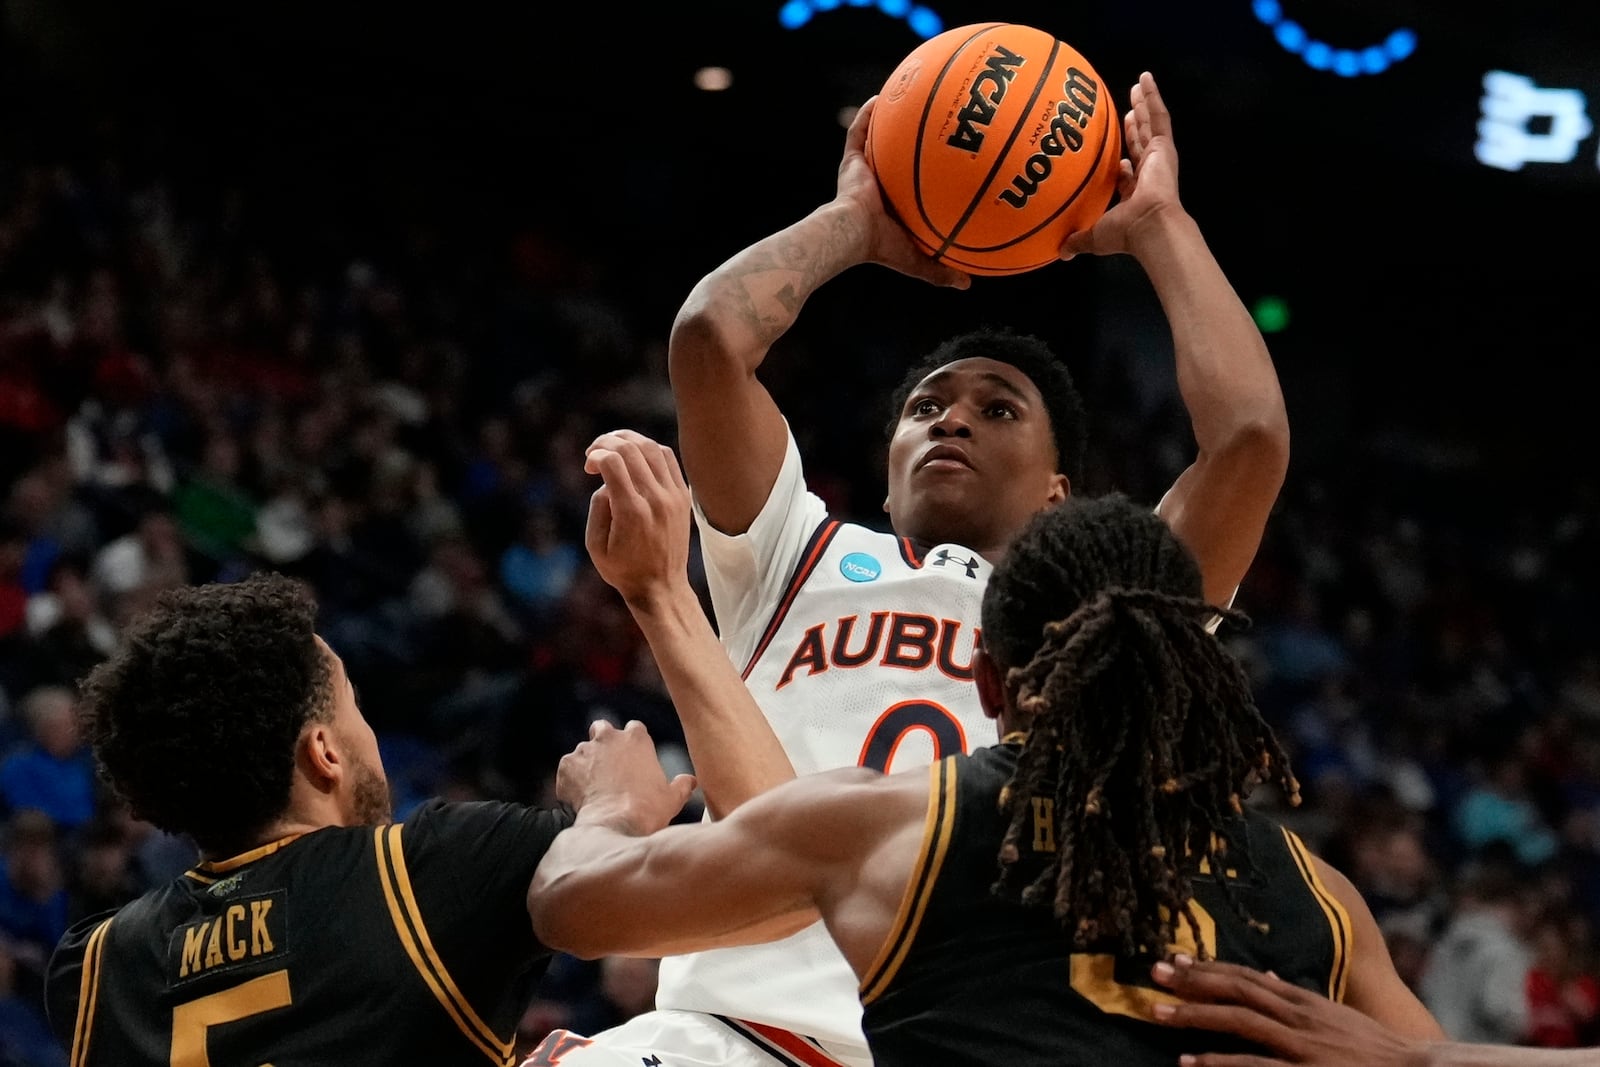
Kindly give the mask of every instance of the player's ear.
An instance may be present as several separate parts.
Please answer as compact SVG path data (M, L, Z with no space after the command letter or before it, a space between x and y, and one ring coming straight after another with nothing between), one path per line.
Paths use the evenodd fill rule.
M1057 505L1063 502L1070 496L1071 490L1070 481L1065 474L1057 472L1052 477L1046 499L1049 506Z
M330 722L311 720L303 729L297 745L297 762L302 772L314 787L323 792L331 791L343 777L344 767L342 755Z
M992 719L999 719L1006 709L1006 698L1004 685L1000 669L982 646L980 638L980 644L974 655L972 667L980 705L986 716Z

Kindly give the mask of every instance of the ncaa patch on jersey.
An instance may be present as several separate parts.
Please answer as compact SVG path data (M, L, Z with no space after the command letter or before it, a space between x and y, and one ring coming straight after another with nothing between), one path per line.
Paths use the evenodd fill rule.
M876 558L866 553L857 552L846 555L840 562L840 572L849 581L863 583L874 581L882 574L882 566Z

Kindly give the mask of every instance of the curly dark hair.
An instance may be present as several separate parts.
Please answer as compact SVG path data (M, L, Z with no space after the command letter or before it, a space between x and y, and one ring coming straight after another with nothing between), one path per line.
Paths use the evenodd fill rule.
M1161 518L1117 493L1095 498L1073 497L1031 519L993 572L982 607L983 646L1002 673L1015 706L1031 719L1014 775L999 801L1011 820L1001 848L996 892L1039 906L1047 902L1078 948L1162 955L1173 941L1179 919L1189 926L1202 955L1209 953L1192 909L1192 877L1202 859L1221 870L1243 800L1256 782L1271 779L1297 804L1299 792L1284 751L1257 708L1244 669L1207 627L1219 615L1240 624L1245 618L1206 604L1198 565ZM1032 835L1033 797L1051 797L1061 826L1055 862L1019 888L1019 842ZM1255 925L1230 892L1230 902L1241 919Z
M1087 441L1087 418L1084 402L1066 366L1041 339L1004 328L986 327L951 337L909 368L890 398L886 437L893 437L907 400L918 383L947 364L967 358L987 358L1014 366L1030 379L1042 396L1056 449L1056 465L1074 487L1081 485Z
M314 640L316 604L299 583L275 574L258 574L234 583L188 587L167 591L130 626L117 653L94 669L82 683L84 724L102 775L138 816L169 832L189 835L203 851L225 853L246 845L285 810L295 762L294 744L306 722L332 715L332 664Z

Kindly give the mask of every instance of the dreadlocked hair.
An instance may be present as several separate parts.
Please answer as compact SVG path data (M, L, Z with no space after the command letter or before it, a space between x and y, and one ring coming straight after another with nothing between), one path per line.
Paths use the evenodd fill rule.
M1179 921L1187 924L1202 958L1210 955L1192 906L1192 877L1204 860L1214 870L1225 869L1231 825L1254 783L1271 780L1296 804L1300 796L1283 749L1257 709L1243 668L1208 628L1217 618L1243 625L1246 618L1206 603L1197 566L1161 518L1117 494L1086 501L1076 498L1036 517L1019 535L991 579L983 610L985 648L1004 673L1007 691L1028 731L1014 775L999 800L1009 822L1001 848L996 892L1039 907L1048 902L1077 949L1163 955L1175 941ZM1021 845L1033 837L1034 797L1052 798L1058 826L1056 860L1022 886ZM1240 920L1259 928L1232 894L1225 878L1217 882Z

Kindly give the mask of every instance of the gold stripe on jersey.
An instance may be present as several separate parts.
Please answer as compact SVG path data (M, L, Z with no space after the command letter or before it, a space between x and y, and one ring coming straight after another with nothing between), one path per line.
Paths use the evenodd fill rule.
M402 899L410 916L424 954L436 969L442 985L459 1007L468 1020L489 1043L500 1046L507 1060L513 1056L514 1039L502 1041L490 1025L475 1012L466 996L459 990L432 944L413 891L403 853L401 835L402 825L395 825L390 831L392 860Z
M86 943L81 973L77 1015L69 1061L71 1067L83 1067L87 1065L100 981L100 968L105 938L112 920L108 918L93 929Z
M1340 1002L1344 1000L1352 948L1352 928L1348 912L1337 898L1327 890L1317 872L1313 858L1301 839L1286 827L1282 829L1289 851L1313 895L1329 922L1333 943L1334 957L1329 976L1328 998Z
M861 996L863 1003L869 1003L884 993L906 958L936 884L951 839L954 822L957 774L953 758L946 758L930 765L929 798L920 851L896 914L877 957L865 973Z
M202 862L185 874L189 877L209 885L218 880L216 876L224 874L269 855L298 839L304 833L294 833L268 843L251 850L223 860Z
M467 1038L495 1064L509 1067L513 1057L513 1043L500 1041L470 1007L450 977L429 939L406 872L402 852L402 824L374 828L374 837L379 876L393 925L410 959L437 1001Z

